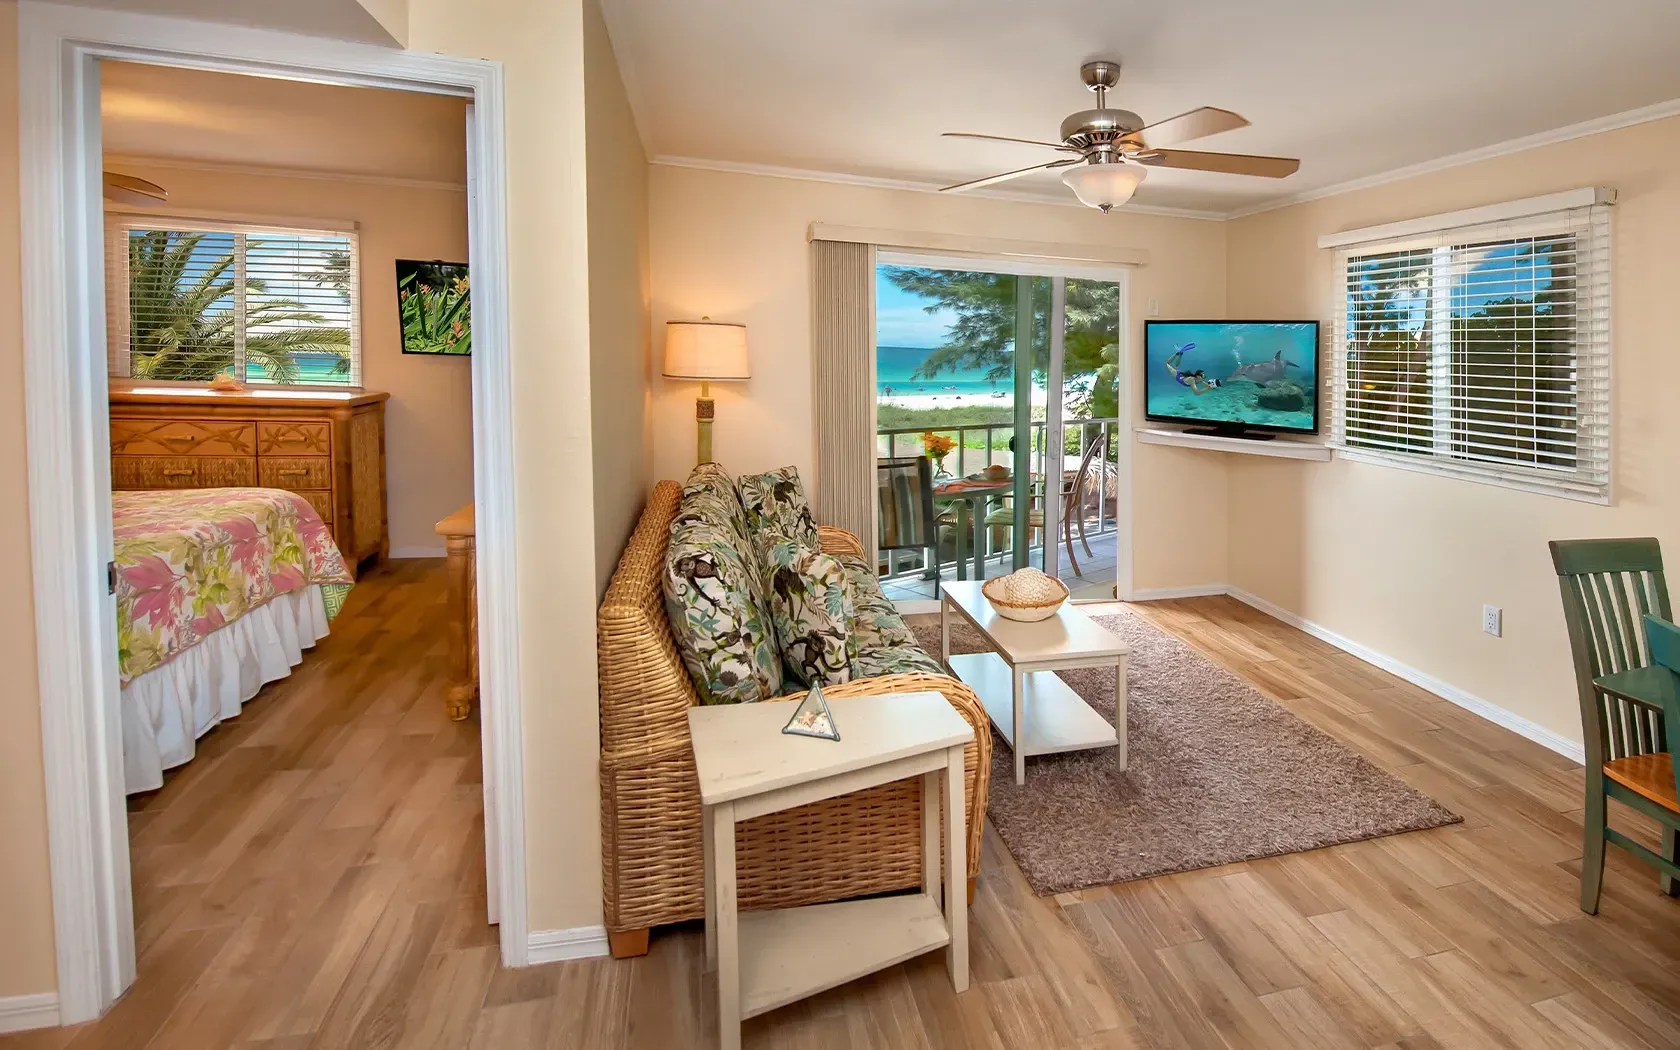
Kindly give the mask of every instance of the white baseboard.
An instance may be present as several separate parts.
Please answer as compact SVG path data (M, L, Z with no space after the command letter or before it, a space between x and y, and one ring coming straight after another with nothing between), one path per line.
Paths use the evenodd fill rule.
M1135 588L1130 599L1125 600L1138 602L1211 596L1230 594L1230 588L1224 584L1204 584L1174 587Z
M1436 695L1481 717L1578 763L1584 763L1584 745L1561 736L1532 721L1445 681L1335 632L1256 595L1234 587L1226 587L1223 592L1250 606Z
M445 558L446 554L446 548L442 546L405 546L391 548L389 552L389 558L397 559Z
M528 936L527 965L538 965L561 961L605 956L609 954L607 932L602 924L568 929L531 931Z
M4 997L0 997L0 1034L58 1026L60 1022L58 997L56 992Z

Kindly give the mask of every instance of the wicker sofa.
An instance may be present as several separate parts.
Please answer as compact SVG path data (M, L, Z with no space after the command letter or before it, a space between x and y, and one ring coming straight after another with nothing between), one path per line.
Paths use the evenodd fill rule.
M686 711L697 702L696 691L674 645L660 584L670 530L683 493L676 481L663 481L654 489L608 587L598 617L604 919L615 958L646 953L649 927L704 917L700 805ZM737 833L738 899L743 910L796 906L911 888L920 884L920 784L914 778L746 822ZM905 672L857 680L824 689L831 698L936 689L977 729L966 751L967 870L971 889L978 870L990 764L991 737L985 711L971 690L952 676ZM823 549L832 553L864 556L856 535L824 526L819 532Z

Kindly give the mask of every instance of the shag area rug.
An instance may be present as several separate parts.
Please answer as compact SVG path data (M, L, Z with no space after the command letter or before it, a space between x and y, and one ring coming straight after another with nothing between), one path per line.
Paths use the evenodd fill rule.
M1134 615L1119 612L1094 619L1128 641L1129 769L1117 771L1112 749L1028 757L1024 787L1014 785L1012 751L995 735L988 816L1035 892L1042 895L1305 850L1460 822L1460 818L1285 709L1175 637ZM1111 723L1115 714L1113 670L1085 669L1056 673ZM978 630L952 617L952 653L981 652L992 648ZM924 649L940 653L938 615L906 618Z

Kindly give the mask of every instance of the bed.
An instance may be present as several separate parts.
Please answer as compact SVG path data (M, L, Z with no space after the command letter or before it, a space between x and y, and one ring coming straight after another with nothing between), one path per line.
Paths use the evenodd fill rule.
M287 676L330 627L353 581L330 531L307 499L282 490L258 487L114 492L115 574L125 787L128 794L160 788L164 772L192 759L198 738L220 721L235 716L264 684Z

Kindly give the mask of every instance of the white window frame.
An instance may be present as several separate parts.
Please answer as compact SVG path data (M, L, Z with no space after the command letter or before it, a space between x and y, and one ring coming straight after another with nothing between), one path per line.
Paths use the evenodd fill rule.
M1611 189L1589 188L1323 236L1318 246L1334 250L1335 275L1330 327L1333 334L1332 444L1338 457L1519 490L1602 504L1612 503L1614 466L1612 437L1611 246L1610 206L1616 197ZM1352 257L1430 248L1436 267L1450 267L1455 246L1507 239L1568 234L1577 237L1576 286L1577 333L1575 342L1577 466L1567 468L1467 459L1454 455L1451 425L1453 390L1449 284L1438 280L1431 289L1430 338L1434 436L1433 449L1385 450L1351 443L1348 434L1349 347L1348 264Z
M246 303L244 238L263 235L347 237L350 247L350 278L349 282L351 383L251 383L255 387L265 389L344 391L358 392L364 389L362 321L362 264L357 223L328 220L274 220L151 211L143 212L109 211L105 212L105 248L107 264L106 300L108 323L108 374L114 382L152 387L202 387L199 381L139 379L133 377L129 359L131 324L127 238L130 230L140 229L233 234L236 243L234 289L238 310L243 311ZM244 326L235 326L235 360L240 380L245 383Z

